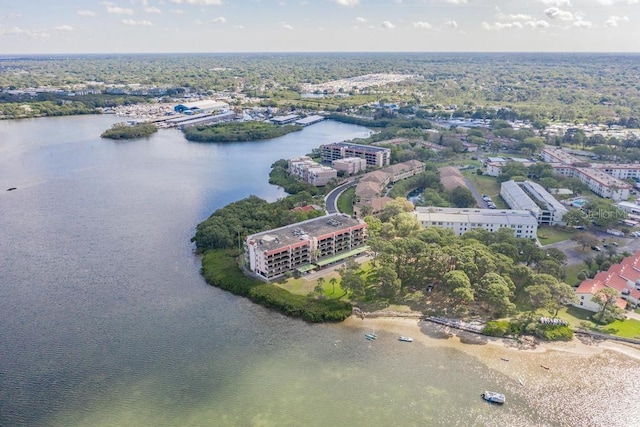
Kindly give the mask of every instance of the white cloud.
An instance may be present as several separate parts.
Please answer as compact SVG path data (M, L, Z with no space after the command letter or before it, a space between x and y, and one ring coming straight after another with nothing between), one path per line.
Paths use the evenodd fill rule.
M353 6L359 3L359 0L331 0L341 6Z
M288 24L284 24L283 23L282 28L289 30L293 30L293 26L292 26Z
M575 18L574 17L572 13L568 11L564 11L556 7L552 7L545 10L544 9L544 13L548 18L553 19L557 19L567 21L573 20Z
M129 8L123 8L115 6L107 6L107 12L110 14L131 15L135 14L133 10Z
M73 31L73 27L69 25L62 25L54 27L55 30L60 31Z
M574 22L573 23L574 26L580 28L591 28L592 26L592 22L588 21L584 21L580 19Z
M445 26L452 28L456 28L458 27L458 23L454 20L446 20L444 23Z
M18 27L10 27L0 26L0 37L26 36L35 39L40 39L50 37L50 34L43 30L33 30L25 29Z
M153 26L152 22L147 20L143 20L137 21L129 19L125 19L121 21L123 24L133 26Z
M417 21L419 22L415 22L412 24L414 28L427 29L433 28L432 27L432 25L427 22L421 21Z
M526 27L537 28L547 28L551 25L549 23L543 20L538 20L536 21L533 20L525 22Z
M148 7L144 9L146 13L160 14L161 12L161 10L159 8L155 7Z
M572 6L571 0L540 0L541 2L542 3L546 5L550 5L558 7L565 6Z
M510 14L498 13L496 18L503 20L514 20L525 21L532 20L531 16L527 14Z
M220 5L222 2L222 0L170 0L170 2L177 4L202 5Z
M77 12L78 15L83 16L96 16L96 13L92 11L86 10L81 10Z
M606 20L604 25L607 27L616 27L618 26L620 21L624 22L628 22L629 18L626 16L621 17L617 16L611 16Z
M513 28L519 29L523 28L523 24L517 20L516 22L508 23L497 22L493 24L490 24L486 22L481 22L481 28L490 31L494 30L499 31L497 30L515 29Z
M357 17L354 19L358 22L362 22L361 23L367 22L367 19L366 19L362 17Z
M467 4L468 2L468 0L446 0L447 3L456 4Z
M226 19L224 16L219 16L221 17L217 17L212 20L213 23L222 23L222 24L226 23L227 20Z
M185 11L181 9L172 9L170 12L177 15L181 15L185 13Z
M234 28L238 29L242 29L241 30L245 28L243 25L235 25Z
M394 29L395 27L395 25L389 21L385 21L381 24L383 28L390 29Z

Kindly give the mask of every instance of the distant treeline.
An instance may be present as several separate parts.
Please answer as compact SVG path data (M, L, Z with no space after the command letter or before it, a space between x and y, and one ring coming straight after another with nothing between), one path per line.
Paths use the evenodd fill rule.
M155 125L147 123L142 123L134 125L128 125L123 123L119 123L114 125L109 129L102 133L101 137L115 140L128 139L133 139L150 136L158 130Z
M236 142L251 141L275 138L285 135L289 133L302 130L302 126L293 125L281 126L269 123L250 121L248 122L231 122L212 125L192 126L182 129L187 140L198 142Z
M369 127L379 127L384 128L388 127L407 128L416 128L429 129L432 127L431 123L427 120L416 118L406 118L397 116L391 117L383 117L371 119L335 113L332 113L327 117L340 122L359 125Z

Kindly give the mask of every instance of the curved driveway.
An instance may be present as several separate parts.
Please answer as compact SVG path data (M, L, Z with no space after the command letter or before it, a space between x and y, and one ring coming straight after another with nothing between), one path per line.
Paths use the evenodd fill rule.
M340 194L350 187L355 186L357 183L354 181L349 181L337 187L330 192L325 198L325 209L328 214L339 213L337 205L337 200Z

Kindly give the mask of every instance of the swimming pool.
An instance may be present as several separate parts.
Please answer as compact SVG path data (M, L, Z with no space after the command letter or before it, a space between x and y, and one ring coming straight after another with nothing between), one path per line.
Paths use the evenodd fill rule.
M570 203L574 206L581 207L588 202L587 201L587 200L582 199L578 199L573 201Z

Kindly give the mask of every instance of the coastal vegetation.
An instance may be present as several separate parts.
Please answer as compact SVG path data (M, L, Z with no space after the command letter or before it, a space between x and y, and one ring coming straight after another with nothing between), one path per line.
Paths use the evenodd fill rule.
M128 139L135 139L150 136L158 130L155 125L148 123L140 123L132 125L129 125L125 123L118 123L102 133L100 137L104 138L117 140Z
M303 126L293 125L289 125L281 126L263 122L250 121L248 122L232 122L208 125L194 126L184 127L183 132L187 140L198 142L238 142L251 141L275 138L294 132L302 130Z
M352 306L347 302L339 299L317 298L311 296L294 294L280 287L257 280L244 275L238 265L237 258L241 253L234 250L211 250L204 255L202 261L202 273L207 283L247 298L254 302L281 312L286 315L312 322L342 321L352 314Z
M242 239L249 235L270 229L276 228L324 215L324 210L295 211L291 210L296 206L313 205L322 205L322 199L318 200L308 193L302 192L271 203L256 196L252 196L229 204L217 210L208 218L197 225L195 234L191 241L195 243L197 250L203 252L212 249L225 249L240 246Z
M282 187L287 194L296 194L302 192L306 192L312 195L326 194L326 188L322 187L317 187L301 180L296 177L289 174L288 169L288 160L284 159L280 159L271 165L271 170L269 176L269 183L275 185Z

